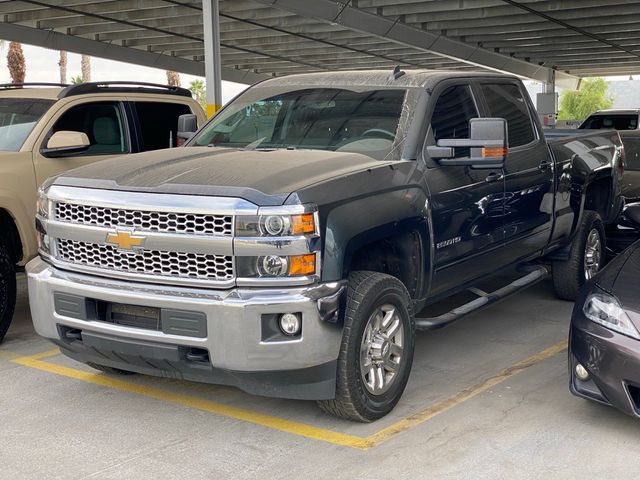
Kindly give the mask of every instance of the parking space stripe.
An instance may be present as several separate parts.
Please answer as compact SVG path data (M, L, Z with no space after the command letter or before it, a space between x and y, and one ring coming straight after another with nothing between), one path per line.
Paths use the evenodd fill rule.
M497 374L471 387L460 392L452 397L441 401L407 418L393 424L371 435L367 439L377 445L393 436L405 431L427 421L484 392L517 374L523 370L541 362L559 353L567 348L567 341L562 341L546 349L503 370Z
M366 450L376 446L392 437L419 425L471 399L510 378L524 370L545 360L559 353L567 348L567 341L562 341L528 358L522 360L477 384L385 428L367 437L354 436L302 423L262 414L251 410L243 409L188 395L171 392L81 370L43 361L43 359L59 354L58 348L28 356L21 356L5 351L0 351L0 357L23 366L93 384L155 399L258 425L296 435L337 445Z
M365 438L345 434L297 422L270 416L192 396L170 392L152 387L144 386L98 374L67 367L47 362L28 356L13 358L11 362L27 367L110 388L188 407L223 416L240 420L297 435L338 445L361 449L368 449L373 445Z

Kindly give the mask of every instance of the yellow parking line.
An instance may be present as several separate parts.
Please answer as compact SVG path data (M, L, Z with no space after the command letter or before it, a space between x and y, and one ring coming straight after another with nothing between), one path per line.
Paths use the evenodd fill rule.
M33 359L40 360L54 356L60 354L60 350L56 346L56 348L38 353L33 355L27 357ZM23 357L21 355L5 350L0 350L0 358L10 361Z
M138 384L43 361L42 359L58 354L58 348L30 356L19 356L6 351L0 351L0 357L20 365L82 381L187 407L255 424L296 435L337 445L366 450L376 446L394 436L429 420L497 385L525 369L541 362L566 349L567 342L563 341L548 348L501 371L497 374L455 395L391 425L367 437L354 436L302 423L262 414L249 410L239 408L188 395L180 394Z
M236 419L305 437L330 443L360 449L366 449L372 446L368 440L360 437L343 434L338 432L280 418L274 417L192 396L167 391L108 377L104 375L87 372L43 361L28 356L11 359L12 362L24 366L90 383L180 405L227 417Z
M431 419L480 394L510 378L523 370L543 361L553 356L567 348L567 341L562 341L544 350L501 371L497 374L447 399L441 401L407 418L393 424L371 435L367 439L373 443L378 444L397 434L407 430Z
M52 357L57 355L60 354L60 350L56 346L56 348L42 352L39 353L34 355L29 356L30 359L37 360L42 360L46 358Z

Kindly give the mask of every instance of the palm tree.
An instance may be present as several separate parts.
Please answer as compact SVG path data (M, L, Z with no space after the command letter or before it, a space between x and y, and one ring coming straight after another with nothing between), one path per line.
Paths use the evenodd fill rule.
M90 82L91 80L91 72L90 57L87 55L83 54L81 58L81 66L82 78L82 82Z
M167 84L170 86L179 87L181 83L181 81L179 73L174 71L167 70L166 72L167 80Z
M13 84L19 84L24 83L26 72L26 63L21 44L17 42L10 42L7 57L7 64Z
M67 52L65 51L60 51L59 64L58 62L60 69L60 83L62 84L66 84L67 82Z
M206 99L206 87L204 81L200 79L196 79L191 82L189 88L193 96L201 105L205 111L207 106Z

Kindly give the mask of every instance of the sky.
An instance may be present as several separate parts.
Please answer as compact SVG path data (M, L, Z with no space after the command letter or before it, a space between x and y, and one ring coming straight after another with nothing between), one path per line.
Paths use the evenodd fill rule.
M119 80L151 82L165 84L167 83L166 74L164 70L107 60L91 56L91 81ZM60 78L58 62L60 54L56 51L23 44L23 50L26 62L26 82L59 82ZM247 87L246 85L223 81L222 88L223 103L227 102ZM81 73L81 58L79 54L68 53L67 81ZM0 83L10 83L11 79L6 64L6 52L9 42L5 42L4 50L0 54ZM187 88L191 81L200 77L191 75L181 74L181 85Z

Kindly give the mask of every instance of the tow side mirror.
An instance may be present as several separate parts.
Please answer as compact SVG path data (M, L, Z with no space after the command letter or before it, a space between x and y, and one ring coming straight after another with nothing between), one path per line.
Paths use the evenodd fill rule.
M436 146L427 146L427 154L442 165L453 166L457 165L470 166L474 168L503 168L508 151L508 144L507 121L502 118L474 118L469 121L470 139L438 139ZM455 147L460 148L470 148L470 156L463 158L455 158Z
M619 221L620 225L638 230L640 230L640 203L632 203L626 206Z
M74 131L57 131L48 140L46 148L42 150L42 154L49 157L67 156L73 154L81 153L85 151L89 148L90 144L89 138L84 132Z
M190 139L197 130L198 129L197 116L193 114L183 114L178 117L177 136L179 139L186 140Z

